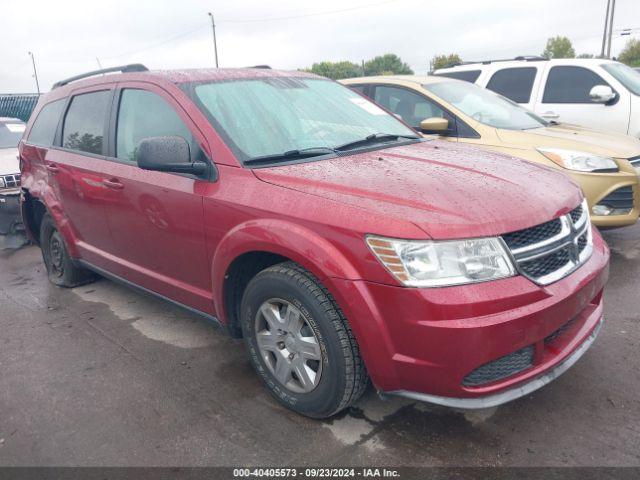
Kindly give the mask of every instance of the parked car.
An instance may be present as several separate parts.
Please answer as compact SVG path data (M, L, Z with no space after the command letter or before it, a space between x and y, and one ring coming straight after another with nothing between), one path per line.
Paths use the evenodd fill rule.
M61 81L39 102L20 147L23 181L23 215L28 232L41 248L50 281L69 288L92 280L93 271L180 304L244 339L252 365L276 399L296 412L313 417L328 417L357 401L371 379L379 391L461 408L484 408L518 398L548 383L578 360L594 341L602 323L603 289L608 276L609 249L592 226L580 189L558 172L475 148L424 139L392 115L340 84L305 72L283 72L266 69L226 69L148 72L141 64L94 72L100 75Z
M7 235L5 234L10 233L20 219L19 199L20 189L20 171L18 159L18 144L25 129L25 124L21 120L14 118L0 117L0 234Z
M434 76L381 76L349 79L342 82L365 95L400 117L417 131L430 135L435 134L446 140L471 144L556 168L569 176L582 187L592 214L592 222L598 227L618 227L636 224L640 211L639 177L636 168L640 169L640 140L624 135L593 130L575 126L548 122L498 94L464 81Z
M605 59L557 59L549 60L539 57L519 57L521 60L503 61L490 61L465 64L449 68L436 70L435 74L473 82L496 92L526 107L547 120L568 123L626 134L640 139L640 74L622 63Z

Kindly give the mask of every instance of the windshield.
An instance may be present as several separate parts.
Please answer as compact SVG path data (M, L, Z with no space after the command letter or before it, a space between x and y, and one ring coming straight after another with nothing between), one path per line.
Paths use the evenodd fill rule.
M308 149L325 149L325 153L332 153L330 149L361 140L373 134L382 134L416 136L415 132L377 106L346 87L326 79L274 77L198 84L194 85L195 99L220 134L239 159L243 161L255 158Z
M546 121L529 111L508 99L489 90L484 89L474 84L466 82L451 81L423 85L423 87L469 116L483 124L501 129L518 130L537 128L547 125Z
M607 63L600 66L622 84L630 91L636 95L640 95L640 73L637 71L621 63Z
M25 124L17 121L13 123L0 123L0 148L16 148L20 140L25 129Z

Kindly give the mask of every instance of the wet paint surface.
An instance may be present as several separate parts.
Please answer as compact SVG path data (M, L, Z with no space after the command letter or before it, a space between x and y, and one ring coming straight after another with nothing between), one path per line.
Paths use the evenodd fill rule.
M636 421L640 413L640 366L637 351L640 340L637 309L633 301L640 285L640 225L632 228L604 233L612 251L611 277L605 300L606 323L598 340L582 360L558 380L530 396L494 410L470 414L394 398L383 402L371 390L351 409L330 420L321 422L303 418L279 406L265 391L248 363L242 343L210 330L207 323L155 299L150 299L105 280L69 291L48 284L38 248L0 252L0 332L0 440L0 465L320 465L325 464L344 465L640 465L640 435Z
M371 214L385 215L413 222L433 238L440 239L498 235L543 223L577 206L582 198L578 188L558 172L513 158L461 145L438 141L430 141L327 160L263 169L254 170L257 177L267 182L308 193L366 210Z

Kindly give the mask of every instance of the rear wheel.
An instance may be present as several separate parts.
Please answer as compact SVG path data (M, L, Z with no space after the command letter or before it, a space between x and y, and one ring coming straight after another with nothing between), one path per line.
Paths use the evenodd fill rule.
M326 289L312 274L293 262L286 262L263 270L251 280L244 294L241 309L241 321L244 337L252 364L276 399L289 408L301 414L316 418L326 418L349 406L361 396L369 382L357 344L344 316Z
M52 218L46 213L42 220L40 230L40 245L49 280L56 285L70 288L85 284L95 280L96 276L93 272L74 265L71 258L68 253L65 243Z

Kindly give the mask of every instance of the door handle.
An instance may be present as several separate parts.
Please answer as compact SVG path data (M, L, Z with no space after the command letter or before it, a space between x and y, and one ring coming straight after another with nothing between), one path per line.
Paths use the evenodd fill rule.
M60 170L58 166L54 163L48 163L50 164L45 164L45 166L46 170L53 174L56 174L60 172Z
M556 113L552 111L547 111L549 112L542 113L541 116L545 118L547 118L554 119L559 118L559 114Z
M108 188L115 190L121 190L125 187L124 186L119 180L115 179L111 179L107 180L105 178L102 183Z

